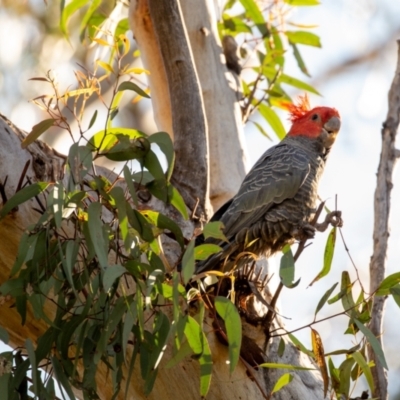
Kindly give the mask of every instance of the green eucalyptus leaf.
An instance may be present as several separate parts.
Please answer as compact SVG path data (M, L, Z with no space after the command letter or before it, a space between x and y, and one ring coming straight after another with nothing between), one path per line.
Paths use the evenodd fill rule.
M239 360L242 338L242 333L241 320L237 309L231 301L224 297L219 296L215 298L215 306L216 310L220 316L224 320L228 342L229 350L230 372L232 374Z
M167 172L167 180L169 181L171 177L173 170L175 159L175 154L172 140L169 134L165 132L158 132L150 135L148 139L150 143L154 143L158 145L163 153L165 154L167 161L168 165Z
M310 32L304 31L286 31L285 33L290 43L300 44L317 47L321 47L321 45L320 38L315 34Z
M215 244L203 244L196 247L195 246L194 252L194 256L195 260L205 260L212 255L217 253L221 251L221 247Z
M66 36L70 35L69 34L67 28L67 24L72 15L80 9L84 7L89 1L90 0L73 0L70 2L64 7L62 9L60 21L60 29L62 33Z
M136 207L138 206L138 199L137 195L136 190L133 183L134 180L132 175L130 169L125 165L123 170L124 174L125 181L126 183L133 202Z
M356 324L358 328L364 335L373 349L376 355L383 367L387 370L388 370L388 368L384 353L381 345L379 341L371 331L370 329L366 327L366 326L356 319L353 319L354 323Z
M252 0L240 0L240 2L244 8L246 14L254 24L257 28L263 37L268 37L269 35L269 31L267 27L267 24L261 11L256 1Z
M170 204L176 208L181 214L186 221L189 218L186 205L182 197L176 188L170 184L168 186L168 196Z
M182 259L182 269L183 281L186 285L187 284L193 275L195 269L195 265L194 248L195 242L193 239L188 245Z
M269 124L276 134L279 139L281 140L286 136L286 132L284 127L280 119L272 108L263 103L258 105L258 110L262 116Z
M163 274L162 270L157 269L151 272L147 279L146 285L146 289L145 304L147 309L150 309L151 305L151 292L152 292L157 280L157 276Z
M170 231L174 234L175 238L180 245L183 250L184 240L182 232L180 228L174 221L162 214L158 212L149 210L146 210L141 213L148 218L151 223L161 229L165 229Z
M376 293L377 296L385 296L390 294L390 289L400 283L400 272L396 272L388 276L382 281L377 290Z
M145 157L144 162L144 166L152 175L155 179L156 180L165 180L165 174L162 168L159 160L154 151L150 149L146 154Z
M367 362L361 352L356 352L351 355L357 363L363 372L366 379L368 383L371 393L374 393L374 380L372 374L370 365Z
M126 268L120 265L113 265L107 267L104 272L102 282L103 280L103 286L105 291L108 292L111 288L115 281L119 278L125 273L127 272Z
M103 228L103 224L101 218L102 206L99 202L94 202L89 205L88 210L88 226L92 243L100 264L103 269L106 269L108 262L108 245L105 240Z
M340 382L339 387L339 393L342 394L347 397L349 395L350 387L351 370L354 365L355 361L352 357L348 358L343 362L342 363L339 368L339 378Z
M131 303L130 303L126 313L123 325L122 340L122 351L125 358L126 354L129 337L132 330L133 325L136 323L137 317L137 313L136 296Z
M309 73L304 61L298 48L296 44L294 43L289 43L291 46L293 50L293 54L300 70L306 75L310 77L311 76Z
M257 366L264 368L282 369L295 370L316 370L316 368L310 368L297 366L288 364L278 363L263 363Z
M147 159L148 154L150 151L150 145L147 139L143 137L135 138L131 138L127 135L120 134L116 134L118 142L111 148L106 152L102 153L105 157L113 161L127 161L136 159L140 160ZM152 169L154 164L149 162Z
M124 81L126 82L122 82L118 87L118 91L121 91L130 90L135 92L141 96L146 98L150 98L150 96L142 89L136 84L134 82L128 81Z
M284 2L292 6L312 6L319 5L321 1L317 0L284 0Z
M24 149L31 144L36 140L46 131L51 127L53 126L56 121L55 119L46 119L33 126L32 130L28 134L22 141L20 146Z
M115 200L115 206L117 210L120 232L121 230L121 235L124 242L126 252L127 250L128 252L132 245L132 239L129 233L129 227L127 213L126 209L130 207L125 198L124 190L120 187L116 186L110 190L110 196Z
M327 290L320 300L316 308L315 313L315 317L319 311L320 311L327 301L338 284L338 282L331 287L331 288Z
M148 136L142 132L138 130L120 127L115 127L111 128L108 128L105 132L104 129L99 131L92 136L88 142L87 146L93 151L96 150L101 152L105 152L109 150L113 147L118 143L118 135L125 137L132 140L141 138L145 138Z
M47 189L52 183L46 182L38 182L27 186L20 190L13 196L8 200L0 211L0 220L4 218L8 213L21 204L29 200L38 195Z
M273 389L271 393L275 393L282 389L283 387L287 385L293 380L293 376L289 373L286 373L282 375L275 384Z
M200 326L194 318L189 315L185 327L184 332L190 346L195 355L197 356L200 364L200 395L204 397L207 395L209 388L211 380L212 364L211 352L209 346L206 335L205 335Z
M54 370L55 378L56 378L58 382L60 382L67 395L69 396L70 400L75 400L75 397L69 382L58 359L54 356L51 357L51 362Z
M290 245L286 245L282 250L283 254L281 258L279 274L280 274L281 281L283 285L289 288L294 288L300 283L300 279L294 283L295 269L295 262L293 256L293 254L291 250Z
M326 243L324 255L324 262L323 267L322 269L312 281L309 286L312 286L315 282L319 280L325 276L330 272L332 263L335 245L336 239L336 227L334 227L330 232Z
M214 221L206 224L203 229L203 234L205 239L209 238L213 238L228 242L227 238L226 237L223 232L224 228L223 222L219 221Z

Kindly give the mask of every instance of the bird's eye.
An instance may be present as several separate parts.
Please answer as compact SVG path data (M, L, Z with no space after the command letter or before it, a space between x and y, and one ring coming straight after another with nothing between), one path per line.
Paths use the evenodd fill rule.
M311 118L314 122L315 121L318 119L318 114L313 114Z

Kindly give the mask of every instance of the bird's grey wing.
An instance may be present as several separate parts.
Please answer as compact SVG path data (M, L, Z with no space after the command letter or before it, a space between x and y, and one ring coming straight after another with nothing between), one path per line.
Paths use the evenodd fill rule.
M234 238L243 228L247 228L260 219L274 204L278 204L287 199L293 198L306 179L310 171L310 163L308 159L307 153L295 147L280 144L268 150L256 164L246 177L241 186L240 190L234 198L230 206L221 218L225 226L224 232L228 239Z

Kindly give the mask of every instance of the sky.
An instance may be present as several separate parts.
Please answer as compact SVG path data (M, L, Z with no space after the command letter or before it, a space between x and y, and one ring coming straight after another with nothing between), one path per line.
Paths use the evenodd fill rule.
M336 195L338 207L343 213L344 225L341 231L367 291L369 286L368 275L369 262L372 253L373 197L380 152L381 127L387 113L387 95L395 70L397 51L394 32L400 33L400 1L386 0L321 0L321 6L298 8L290 17L295 23L318 24L314 32L321 36L322 49L302 47L302 53L312 76L309 82L315 84L322 97L311 96L312 105L324 105L338 108L342 119L342 127L334 148L331 153L320 187L320 197L328 200L328 207L334 209ZM61 81L73 82L74 49L54 35L48 37L41 43L42 29L39 23L27 15L21 16L11 14L0 7L0 111L22 128L28 130L42 118L34 106L28 100L44 92L39 84L27 80L33 76L41 75L49 69L55 69ZM312 244L302 255L296 266L296 277L301 277L300 285L295 289L283 291L280 305L283 315L291 319L285 321L287 329L293 329L312 321L316 303L334 282L340 282L341 271L346 270L355 278L355 272L339 236L337 240L332 270L329 276L308 288L309 284L322 267L323 254L327 233L318 235ZM389 387L391 400L400 392L400 381L396 378L400 371L400 345L398 330L400 319L400 310L393 300L389 298L386 308L384 331L385 352L389 366ZM387 261L387 274L399 271L400 259L400 175L395 171L390 225L391 231ZM341 317L315 326L321 335L327 352L352 345L352 337L342 335L347 325L347 318ZM264 151L274 143L259 134L249 124L245 131L250 163L254 164ZM348 60L358 56L362 57L376 48L382 49L378 56L346 69L344 73L331 75L329 71ZM41 0L27 0L40 16L46 11ZM342 310L337 306L325 306L319 316L325 317ZM310 331L306 329L295 334L307 345L310 341ZM289 61L287 74L302 77L295 63ZM271 260L271 269L276 271L279 266L279 260ZM32 54L26 50L31 47L39 49L39 54ZM290 124L282 113L286 128Z

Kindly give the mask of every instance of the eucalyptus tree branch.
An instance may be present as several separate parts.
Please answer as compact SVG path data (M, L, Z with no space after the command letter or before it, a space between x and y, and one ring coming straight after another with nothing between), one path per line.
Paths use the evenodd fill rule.
M395 147L395 142L400 120L400 41L398 41L398 60L394 78L388 96L388 113L381 132L382 138L382 147L380 160L377 175L377 184L374 197L374 220L373 243L373 252L370 263L370 292L372 293L377 289L384 278L385 274L389 232L389 219L391 203L391 191L393 187L392 178L398 152ZM372 369L375 388L373 396L383 400L388 399L388 384L387 373L379 361L372 348L369 346L368 351L369 359L374 361L376 367ZM374 298L371 316L370 328L382 345L382 330L384 309L386 298L382 296Z

